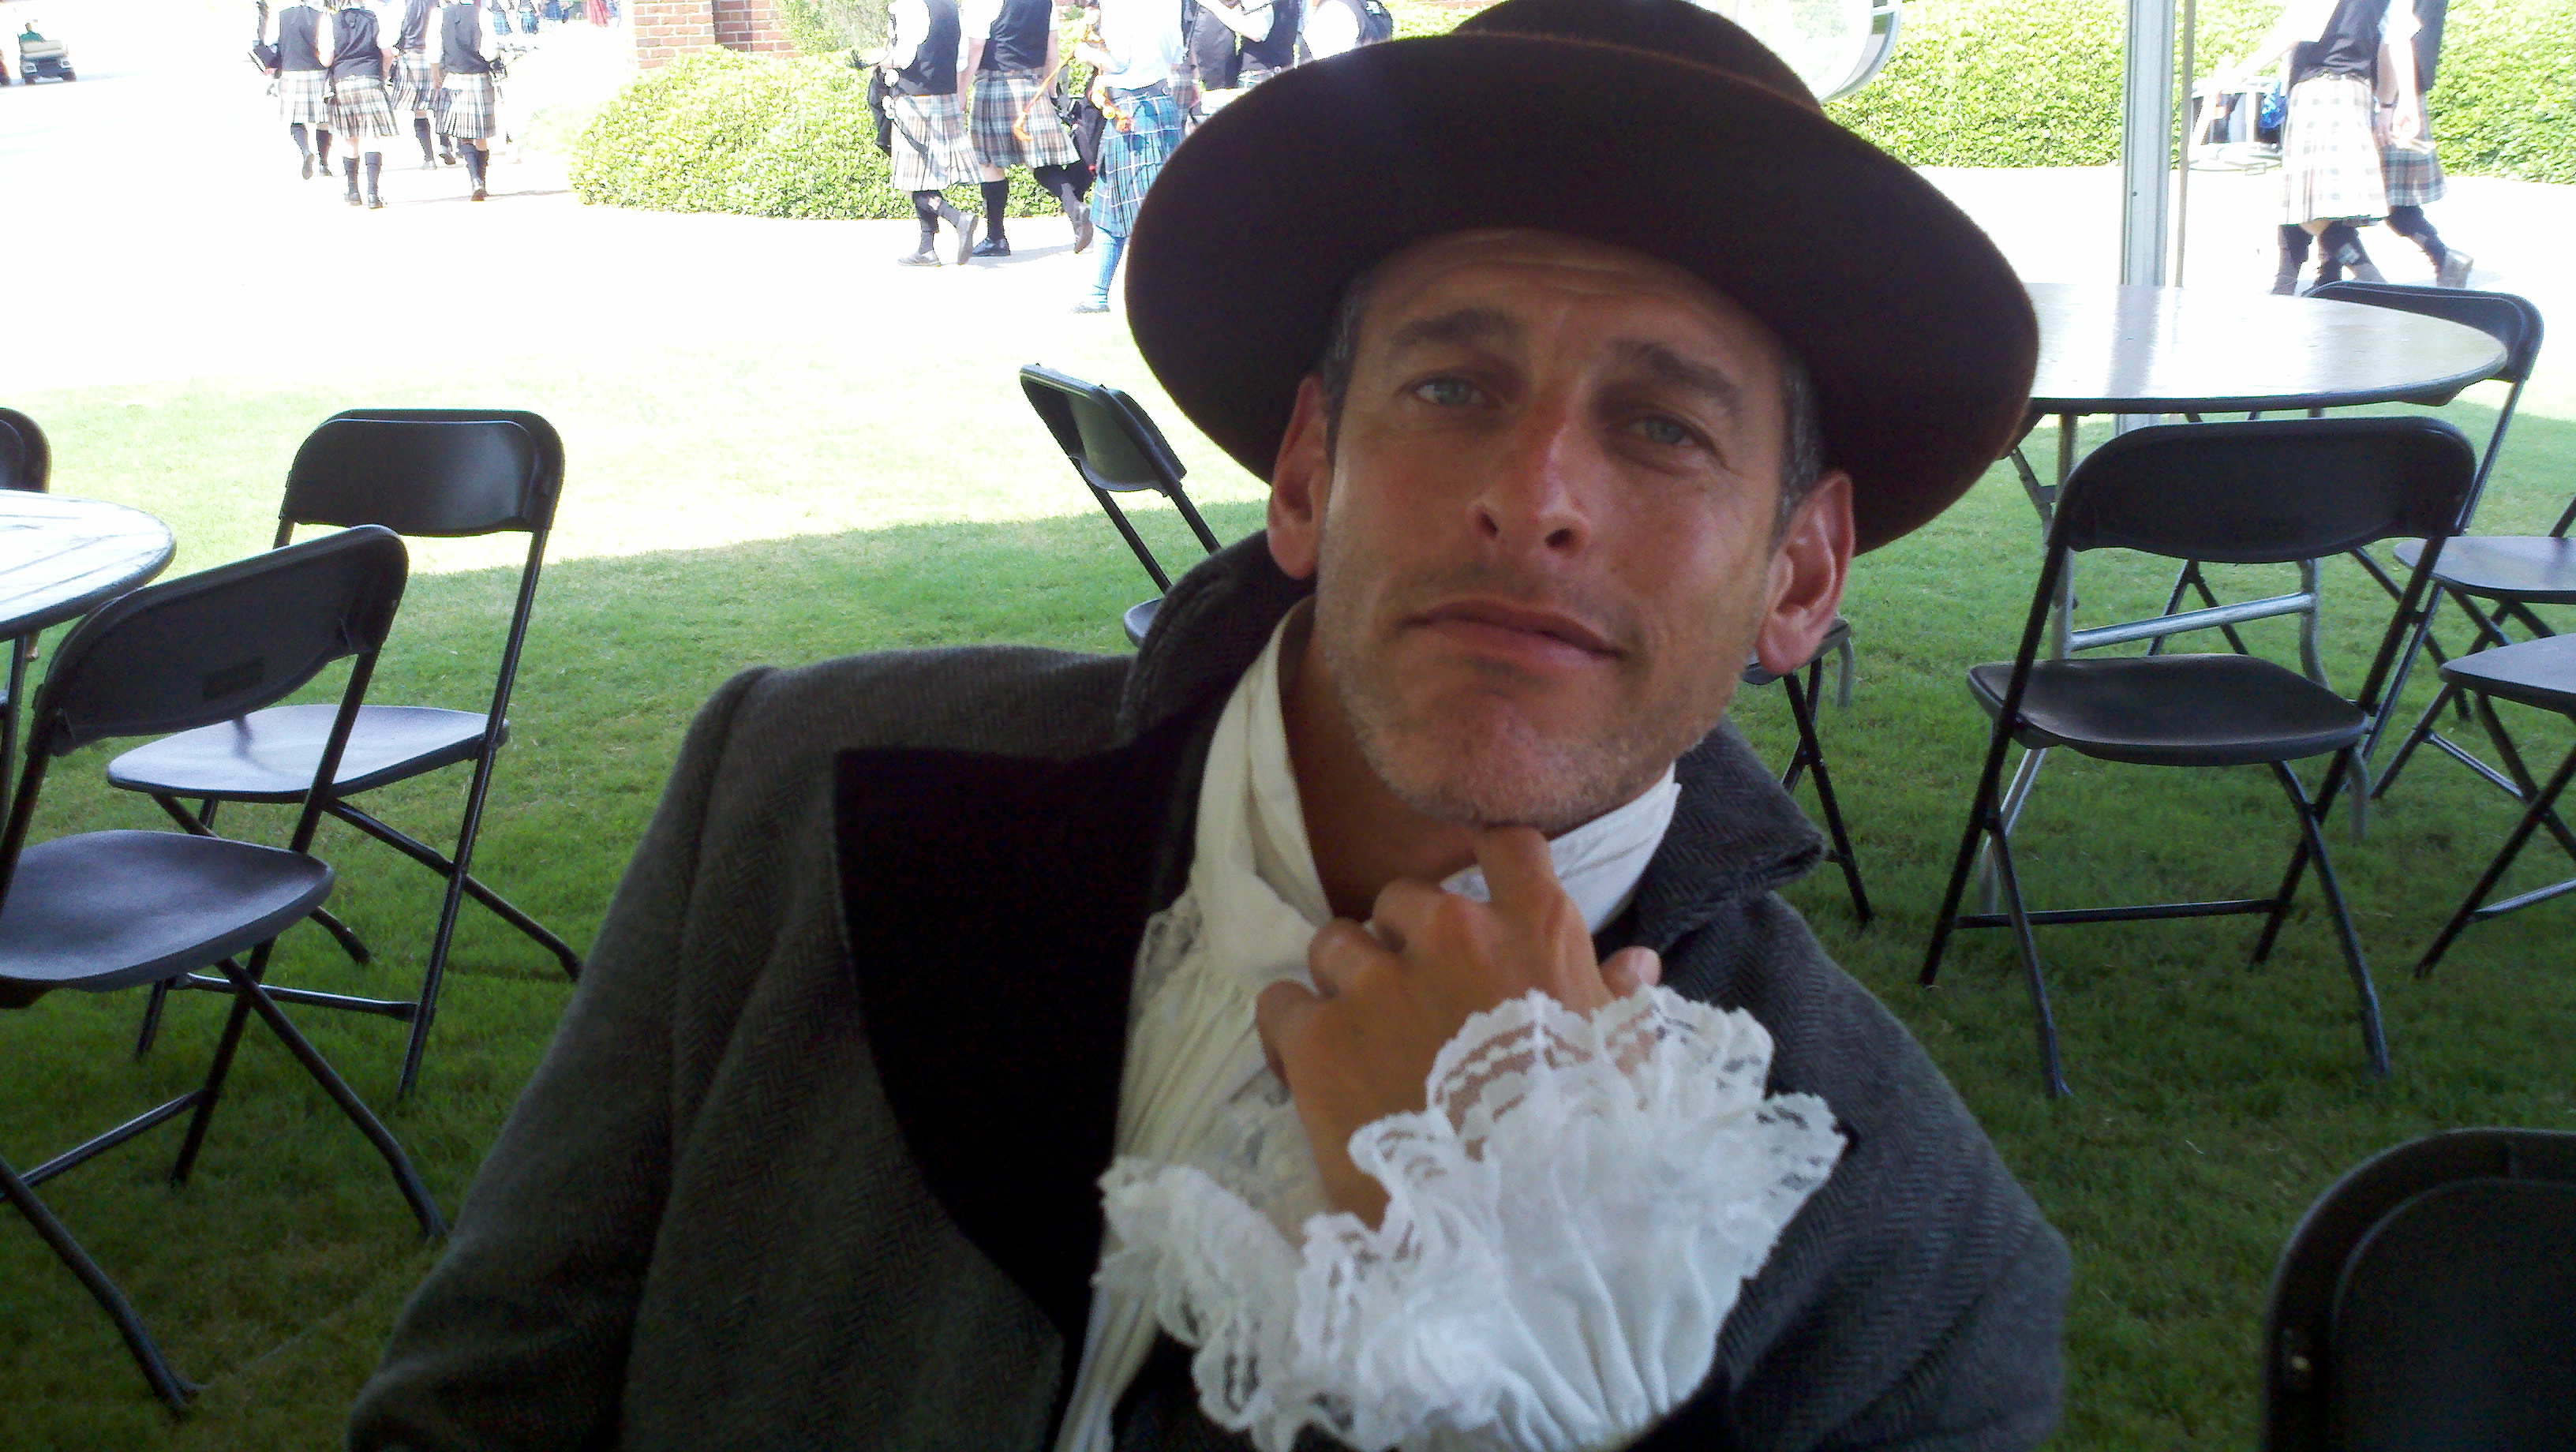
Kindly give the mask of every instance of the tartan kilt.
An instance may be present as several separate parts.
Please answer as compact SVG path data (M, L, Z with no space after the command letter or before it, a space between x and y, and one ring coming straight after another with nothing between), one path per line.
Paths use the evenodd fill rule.
M2313 220L2374 220L2385 216L2387 203L2374 120L2375 103L2370 82L2362 76L2325 72L2297 82L2290 91L2282 144L2283 224L2298 225Z
M891 179L895 189L908 193L980 182L980 168L954 95L908 95L894 93L887 95L887 112L892 125Z
M288 124L328 125L328 76L324 70L282 71L275 77L276 93L279 99L280 119Z
M448 75L436 99L436 129L443 135L466 140L491 138L498 133L498 88L489 74L465 73Z
M2421 207L2443 199L2447 190L2446 177L2432 147L2416 150L2388 146L2381 152L2386 197L2389 207Z
M393 111L384 82L377 77L348 77L333 84L329 105L328 128L345 137L389 137L397 134Z
M983 72L978 75L974 93L971 135L975 154L984 165L997 168L1071 165L1079 157L1057 114L1051 97L1041 94L1039 73L1033 70ZM1024 143L1011 128L1021 122L1028 136Z
M1092 218L1099 227L1122 237L1131 232L1139 204L1183 134L1180 108L1171 96L1160 91L1131 96L1113 96L1114 101L1129 112L1126 128L1113 123L1104 130L1099 181L1090 203Z
M435 108L435 96L432 88L433 64L425 52L400 52L397 57L397 66L392 85L391 105L394 110L404 112L426 112Z

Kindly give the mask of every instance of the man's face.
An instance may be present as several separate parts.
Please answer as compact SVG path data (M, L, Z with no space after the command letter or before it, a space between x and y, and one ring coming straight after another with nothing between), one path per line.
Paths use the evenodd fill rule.
M1830 476L1775 545L1784 437L1780 344L1748 313L1676 267L1624 250L1537 232L1487 232L1436 238L1389 259L1370 293L1334 446L1323 444L1321 388L1310 378L1274 478L1271 545L1285 569L1318 575L1312 650L1371 769L1412 808L1443 820L1564 830L1631 799L1717 723L1750 654L1803 657L1831 619L1850 545L1847 480Z

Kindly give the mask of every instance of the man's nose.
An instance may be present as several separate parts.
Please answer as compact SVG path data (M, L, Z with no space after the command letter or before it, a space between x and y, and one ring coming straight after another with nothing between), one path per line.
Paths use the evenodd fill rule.
M1514 422L1503 449L1472 503L1472 521L1481 540L1505 552L1539 551L1563 555L1578 554L1589 544L1593 531L1587 494L1601 467L1600 447L1585 422L1569 401L1541 400Z

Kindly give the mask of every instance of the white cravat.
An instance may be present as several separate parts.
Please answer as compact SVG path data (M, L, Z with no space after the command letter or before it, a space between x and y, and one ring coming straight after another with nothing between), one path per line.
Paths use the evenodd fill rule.
M1262 1209L1287 1231L1325 1207L1308 1145L1282 1085L1267 1071L1252 1008L1261 990L1286 978L1311 987L1304 960L1310 938L1332 915L1314 862L1286 742L1282 675L1290 641L1302 644L1308 611L1303 605L1282 620L1261 655L1239 681L1215 728L1201 785L1191 877L1181 901L1155 919L1140 950L1116 1141L1118 1155L1176 1164L1209 1160L1239 1164L1270 1180ZM1596 932L1625 906L1671 819L1677 791L1670 769L1634 801L1550 843L1556 872ZM1151 1349L1157 1330L1151 1309L1131 1295L1096 1293L1075 1392L1057 1445L1060 1452L1104 1452L1110 1445L1109 1414ZM1484 900L1482 872L1471 867L1442 883L1445 889Z

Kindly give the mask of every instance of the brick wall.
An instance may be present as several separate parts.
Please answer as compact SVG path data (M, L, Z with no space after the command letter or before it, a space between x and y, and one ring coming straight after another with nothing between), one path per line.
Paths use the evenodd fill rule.
M773 0L630 0L633 34L639 65L650 69L686 53L715 46L746 52L788 52L794 48L785 34Z

